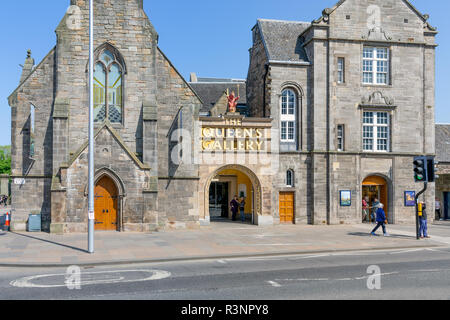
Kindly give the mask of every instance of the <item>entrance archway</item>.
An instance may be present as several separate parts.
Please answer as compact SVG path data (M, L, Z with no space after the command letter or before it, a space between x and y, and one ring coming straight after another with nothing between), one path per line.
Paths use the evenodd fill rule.
M238 196L239 200L245 198L245 204L244 209L246 222L256 223L258 215L261 215L261 201L262 197L261 192L261 184L255 174L248 168L238 165L229 165L216 170L210 177L205 186L205 217L209 217L209 220L232 220L232 214L230 206L230 202L233 200L234 196ZM235 221L240 221L240 213L238 213Z
M118 196L119 194L118 189L114 181L108 176L104 174L97 182L95 186L95 230L104 231L118 231L118 220L119 206Z
M369 216L363 218L364 222L368 222L373 221L374 216L376 220L376 214L375 201L377 198L379 202L383 204L387 219L390 220L389 183L385 178L377 175L373 175L368 177L363 181L362 188L362 195L363 199L368 196L369 201L368 203L371 208L369 211Z

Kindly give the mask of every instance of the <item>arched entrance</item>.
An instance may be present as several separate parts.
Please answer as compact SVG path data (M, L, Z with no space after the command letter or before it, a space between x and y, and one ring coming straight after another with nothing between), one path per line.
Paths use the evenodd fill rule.
M244 199L245 203L244 207L245 219L245 223L256 223L257 216L261 214L261 186L259 180L252 171L245 167L237 165L229 165L216 170L211 176L205 186L205 215L212 221L227 221L232 220L232 212L230 207L230 203L236 195L240 200ZM239 211L236 218L236 222L242 222Z
M116 185L114 181L108 176L104 174L97 182L95 188L95 229L102 231L118 231L118 190Z
M376 216L376 208L374 208L376 199L384 205L384 209L386 213L386 217L390 220L389 211L390 202L389 201L389 185L387 180L380 176L374 175L368 177L363 181L362 188L362 194L363 198L368 197L369 201L368 203L371 208L369 211L369 216L365 217L364 222L368 222L373 221L372 217Z

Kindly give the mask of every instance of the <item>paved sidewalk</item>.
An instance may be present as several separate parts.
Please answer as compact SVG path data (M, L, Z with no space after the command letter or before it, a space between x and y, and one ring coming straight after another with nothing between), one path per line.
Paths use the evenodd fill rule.
M0 266L40 266L99 265L203 259L223 259L227 258L289 254L302 254L343 251L392 249L403 249L447 245L445 241L437 242L433 239L418 241L406 231L391 232L391 237L369 237L368 232L371 226L362 225L356 226L277 226L262 228L254 226L224 222L214 223L209 227L204 227L199 230L187 230L153 233L149 234L96 232L96 253L91 255L86 252L87 234L73 234L61 236L42 233L0 233Z

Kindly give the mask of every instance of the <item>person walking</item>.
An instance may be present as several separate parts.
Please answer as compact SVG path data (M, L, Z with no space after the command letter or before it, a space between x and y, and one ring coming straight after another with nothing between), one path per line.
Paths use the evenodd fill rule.
M436 213L435 217L436 221L442 221L441 210L441 203L439 198L436 198L435 203L435 207Z
M386 237L389 236L387 232L386 227L387 222L386 215L384 209L384 205L380 203L379 202L378 208L376 214L377 215L376 217L377 225L373 231L371 233L372 236L376 236L376 231L381 227L382 227L384 236Z
M240 203L239 204L241 220L243 222L245 222L246 218L245 220L245 207L246 203L245 201L245 197L241 197Z
M426 204L425 202L421 202L422 208L421 212L419 210L420 230L420 237L421 239L430 238L428 235L428 229L427 212L426 208L427 210Z
M239 209L239 204L238 197L237 194L231 202L230 205L232 213L232 221L236 221L236 219L237 213Z

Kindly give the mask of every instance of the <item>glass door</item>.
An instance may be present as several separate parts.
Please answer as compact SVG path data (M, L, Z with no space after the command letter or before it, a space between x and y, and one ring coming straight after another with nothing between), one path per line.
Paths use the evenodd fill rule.
M228 183L218 182L212 182L210 188L209 203L210 219L219 218L228 218Z

